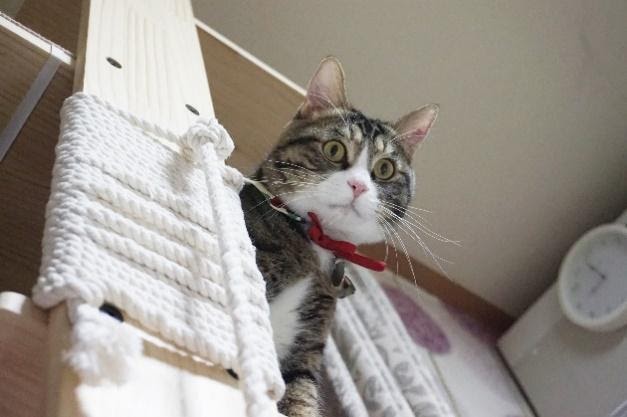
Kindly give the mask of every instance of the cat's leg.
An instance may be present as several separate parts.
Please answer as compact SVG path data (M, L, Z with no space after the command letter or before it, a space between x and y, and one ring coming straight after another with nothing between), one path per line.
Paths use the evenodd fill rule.
M286 391L284 396L278 405L280 412L289 417L320 417L319 395L317 378L313 375L306 373L299 375L295 375L285 374L286 384Z
M289 417L317 417L321 415L320 409L319 386L323 352L330 324L335 308L336 298L328 295L321 288L314 284L310 292L299 308L299 321L298 326L300 330L295 337L287 355L281 361L281 370L286 386L286 392L279 404L279 411Z

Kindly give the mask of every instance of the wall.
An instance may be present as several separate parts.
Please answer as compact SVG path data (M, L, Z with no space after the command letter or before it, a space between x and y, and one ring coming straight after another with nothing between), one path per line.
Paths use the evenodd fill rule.
M375 115L391 119L425 102L440 102L443 111L430 141L422 148L415 164L420 179L416 205L434 211L429 217L436 231L463 242L461 249L430 242L431 249L454 263L444 266L450 278L510 313L518 316L555 278L562 256L574 240L588 228L618 216L627 205L627 24L627 3L623 1L590 2L583 0L476 2L374 2L294 1L250 2L239 0L196 0L196 16L303 86L321 57L331 53L340 57L347 71L349 94L356 105ZM412 254L426 262L430 262L414 244Z

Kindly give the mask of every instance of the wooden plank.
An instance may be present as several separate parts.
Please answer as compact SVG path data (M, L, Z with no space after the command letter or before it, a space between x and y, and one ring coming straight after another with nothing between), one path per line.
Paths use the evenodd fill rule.
M141 335L144 341L142 355L135 361L129 382L121 386L99 386L79 385L77 398L83 410L88 410L90 417L157 415L201 417L208 414L227 417L240 417L245 415L245 403L237 385L237 380L227 373L224 369L169 343L164 341L158 336L143 330L139 323L130 321ZM69 399L70 405L75 400Z
M69 370L62 360L62 354L69 348L71 330L66 307L64 303L49 312L47 335L48 348L46 358L47 365L46 374L46 383L44 388L45 396L45 417L76 417L84 415L81 411L75 389L79 386L78 376Z
M25 0L15 15L14 19L45 38L64 48L71 53L75 53L78 41L78 30L81 7L81 0Z
M54 147L57 141L59 125L58 111L63 100L71 94L73 70L71 56L65 55L65 62L61 64L56 74L4 159L0 164L0 266L0 291L7 290L29 293L36 277L41 256L40 245L43 227L45 206L49 193L50 176L54 160ZM13 25L4 18L0 18L0 48L3 52L3 58L0 62L0 131L4 127L50 54L49 43Z
M213 110L208 83L202 60L191 7L188 1L166 0L137 1L129 0L86 0L83 18L89 21L81 23L75 90L91 93L137 116L178 133L183 133L198 116L186 106L190 106L203 116L213 116Z
M123 385L108 384L104 385L94 385L80 384L77 375L72 372L59 360L49 360L46 416L60 416L67 417L83 415L94 417L157 415L180 416L202 416L208 414L226 417L240 417L245 415L245 405L236 380L223 369L166 342L146 331L137 322L131 322L143 338L143 354L135 361L129 382ZM51 311L48 335L49 344L49 354L54 359L69 348L70 325L67 316L67 310L64 304Z
M93 0L84 2L79 41L74 89L95 94L121 108L170 130L180 133L187 129L196 116L185 105L190 104L203 116L213 116L213 109L190 4L188 0L133 1L129 0ZM50 332L53 345L50 351L50 373L47 416L77 416L83 411L93 417L101 416L170 415L200 416L204 415L245 416L245 404L236 382L225 370L211 365L149 333L139 323L130 323L143 337L144 352L135 362L129 383L119 386L89 386L79 383L71 370L61 362L62 352L67 348L70 329L64 305L53 310ZM110 62L121 64L114 67Z
M0 15L0 51L2 51L2 59L0 63L0 83L3 87L0 91L0 128L4 127L11 117L15 109L28 90L31 84L48 58L49 54L49 47L33 35L4 17Z
M198 30L204 59L211 84L214 105L217 117L229 131L234 139L236 146L235 150L228 162L247 174L253 173L255 168L270 150L276 141L284 125L289 121L304 98L304 90L290 82L270 68L213 30L202 23L198 21ZM469 314L501 334L513 323L513 319L496 307L440 274L430 269L411 257L410 259L415 272L417 285L451 305ZM404 256L399 256L398 274L413 282L411 270ZM377 244L364 249L376 258L383 258L385 253L385 245ZM397 273L395 264L393 270Z
M44 401L47 329L46 315L36 307L32 303L27 297L16 293L0 293L0 350L0 365L2 369L0 373L0 415L15 417L38 417L43 415L45 405Z
M0 291L7 289L28 293L36 278L41 257L40 244L43 228L45 207L49 194L50 177L54 159L54 147L57 141L59 125L58 111L63 100L72 93L73 58L63 53L63 62L0 166L0 273ZM45 315L23 296L12 293L1 293L0 298L0 356L3 370L0 374L0 415L39 417L43 415L45 404L47 355L46 351L48 335ZM3 117L0 126L2 130L43 65L48 59L51 50L49 42L2 17L0 21L0 47L3 52L3 59L0 63L0 105Z

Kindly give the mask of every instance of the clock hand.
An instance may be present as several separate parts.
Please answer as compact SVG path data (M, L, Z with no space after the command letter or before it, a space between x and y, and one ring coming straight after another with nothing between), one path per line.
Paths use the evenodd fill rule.
M587 261L586 260L586 264L590 270L591 270L595 273L603 280L607 279L606 278L606 275L602 273L594 266Z
M586 264L591 271L592 271L600 277L600 280L590 289L589 294L596 294L596 293L602 284L606 279L606 275L602 273L593 265L587 261L586 260Z

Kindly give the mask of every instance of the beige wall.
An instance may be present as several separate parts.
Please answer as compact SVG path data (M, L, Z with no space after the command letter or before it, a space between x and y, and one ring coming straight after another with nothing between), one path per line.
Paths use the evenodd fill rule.
M573 241L586 229L614 218L627 206L627 1L551 0L469 2L461 1L362 2L352 1L292 1L196 0L196 16L303 86L321 57L331 53L340 57L344 64L353 102L368 112L390 119L425 102L434 101L442 105L441 115L430 142L423 147L415 165L420 179L416 205L433 210L430 218L437 231L463 241L462 249L431 242L434 251L455 263L446 267L449 277L512 314L519 314L554 279L562 256ZM424 256L416 247L412 254L424 260Z

